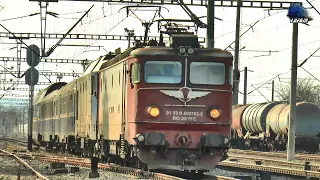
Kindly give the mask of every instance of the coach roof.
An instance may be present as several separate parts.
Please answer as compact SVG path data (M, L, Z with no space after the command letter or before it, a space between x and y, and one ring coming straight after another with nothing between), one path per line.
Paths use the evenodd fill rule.
M52 92L59 89L68 83L62 82L56 82L58 83L54 83L50 85L46 88L40 91L36 95L34 98L34 99L33 103L36 104L40 103L44 97L51 93Z

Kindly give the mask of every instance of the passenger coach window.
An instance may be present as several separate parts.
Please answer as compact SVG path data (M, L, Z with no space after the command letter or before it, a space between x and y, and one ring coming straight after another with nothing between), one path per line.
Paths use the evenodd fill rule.
M196 84L215 85L223 85L225 82L225 66L223 63L211 62L192 62L190 66L190 81L192 84Z
M181 62L177 61L147 61L144 66L144 78L146 83L159 83L174 84L179 83L181 82L182 72L182 66Z

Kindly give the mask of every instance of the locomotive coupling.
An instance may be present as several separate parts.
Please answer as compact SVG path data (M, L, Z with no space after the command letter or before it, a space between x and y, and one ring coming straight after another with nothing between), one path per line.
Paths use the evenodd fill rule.
M188 138L184 136L180 136L179 138L179 142L183 145L186 145L187 141L188 143Z

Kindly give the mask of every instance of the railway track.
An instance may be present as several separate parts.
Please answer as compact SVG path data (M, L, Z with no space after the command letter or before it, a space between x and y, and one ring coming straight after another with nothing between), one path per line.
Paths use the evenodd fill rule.
M307 162L304 163L300 162L290 162L283 160L272 159L264 157L259 157L261 158L243 155L235 155L231 154L230 156L229 154L229 161L238 162L239 160L246 161L256 162L258 163L261 161L262 164L270 166L282 167L287 168L304 170L319 171L320 167L320 164L310 164Z
M8 142L12 142L23 146L27 146L27 141L23 139L18 139L7 137L1 137L0 140L3 140Z
M103 164L99 163L98 166L99 169L117 173L127 174L130 175L145 179L164 180L182 180L183 178L172 176L167 174L150 172L128 167L119 166L114 164ZM75 166L90 167L91 165L90 161L87 159L79 158L67 157L63 158L59 157L38 157L39 160L46 162L52 163L57 162L71 165ZM233 178L221 176L201 175L201 179L205 179L226 180L235 180L237 179Z
M235 149L231 149L228 151L228 155L239 154L243 155L258 156L274 158L281 158L286 159L286 153L282 152L263 152L259 151L243 150ZM309 161L320 162L320 154L301 154L299 153L295 155L295 159L298 160L305 161Z
M99 163L98 165L98 169L107 171L112 172L125 174L138 177L139 178L147 179L164 180L180 180L185 179L179 177L166 174L162 173L157 173L139 170L134 168L128 167L119 166L114 164L105 164ZM61 163L76 166L82 167L86 167L90 168L91 167L91 163L89 159L72 157L62 157L60 156L50 157L38 154L26 154L20 153L19 156L26 158L31 158L39 160L44 162L51 163ZM228 177L220 176L215 176L202 174L200 175L196 175L198 176L192 178L200 179L204 179L225 180L235 180L237 179ZM185 174L187 172L181 172L181 174Z
M181 180L185 178L180 178L180 175L176 176L168 175L168 174L143 171L139 169L128 167L119 166L114 164L106 164L98 163L98 169L116 173L120 173L138 177L139 178L147 179L162 180ZM39 153L32 152L27 153L15 152L11 155L13 155L19 158L34 159L45 162L50 163L61 163L81 167L91 167L91 163L90 160L85 158L71 157L68 155L54 156L50 156ZM206 179L211 180L209 179L220 180L237 180L234 178L221 176L217 176L202 174L197 175L193 175L197 177L192 177L192 179ZM10 142L17 143L20 145L25 145L27 144L25 140L18 139L12 138L6 138L1 139ZM181 176L185 176L186 172L181 172Z
M320 178L320 172L311 171L301 170L286 168L282 168L273 166L257 165L242 163L228 161L224 161L220 163L219 166L224 166L238 168L252 170L267 172L269 172L283 174L298 176L309 178L311 177L314 178Z
M316 162L320 162L320 155L302 154L297 154L295 158L301 162L289 162L285 160L287 154L280 152L275 153L271 152L266 152L243 150L234 149L230 149L228 153L229 158L225 161L219 163L219 166L230 167L244 169L256 170L284 174L306 177L313 177L320 178L320 163L313 163ZM48 157L45 155L38 153L34 153L30 154L22 153L17 152L16 154L22 157L31 156L40 160L51 162L59 162L72 165L83 164L84 158L80 158L70 157L69 155L65 155L58 157ZM114 165L99 164L99 168L113 172L117 172L119 169L119 173L134 175L134 173L143 174L142 178L151 178L150 173L151 172L147 172L131 168ZM27 145L24 140L12 138L5 138L5 140L23 145ZM204 175L200 178L205 179L233 179L235 178L221 177L215 177L208 175ZM153 173L152 176L155 179L161 179L161 173ZM89 161L84 164L85 167L90 167L90 163ZM307 163L311 160L310 164Z
M278 153L270 152L250 151L246 150L230 149L228 153L229 158L225 161L219 163L219 166L239 168L246 169L263 171L284 174L299 176L306 177L311 177L320 178L320 155L298 154L295 156L296 161L289 161L291 162L286 161L286 154L277 152Z
M16 159L19 163L27 168L32 171L34 175L38 178L42 180L49 180L48 178L42 175L34 169L27 163L19 157L18 156L11 153L2 149L0 149L0 152L4 154L12 157Z

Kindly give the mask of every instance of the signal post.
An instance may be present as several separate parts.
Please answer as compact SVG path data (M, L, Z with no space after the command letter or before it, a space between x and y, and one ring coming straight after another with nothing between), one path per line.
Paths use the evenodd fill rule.
M40 60L40 50L38 46L34 45L30 45L27 49L27 62L30 67L25 73L25 81L29 86L29 102L28 129L28 150L31 151L32 151L32 145L33 139L32 141L32 136L33 114L33 103L34 89L34 85L36 85L38 83L39 79L39 73L37 69L34 68L39 64Z

